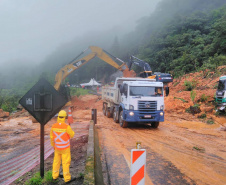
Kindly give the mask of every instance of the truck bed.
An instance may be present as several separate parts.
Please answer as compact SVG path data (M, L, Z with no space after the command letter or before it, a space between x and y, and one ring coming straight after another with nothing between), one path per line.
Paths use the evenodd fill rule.
M119 88L115 89L117 88L106 86L105 86L103 87L102 88L102 99L105 101L110 102L115 104L119 104L120 102L120 100L121 96L119 92Z

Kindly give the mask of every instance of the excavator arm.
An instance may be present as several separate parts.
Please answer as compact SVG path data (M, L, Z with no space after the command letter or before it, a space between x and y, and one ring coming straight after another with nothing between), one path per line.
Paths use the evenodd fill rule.
M67 76L80 67L88 62L95 57L97 57L101 59L112 66L121 71L127 70L129 72L128 67L125 62L116 57L113 56L108 53L102 49L96 46L90 46L89 48L92 52L84 57L80 59L76 60L76 59L69 63L59 70L55 77L55 84L54 86L56 90L59 90L61 84L65 79ZM112 59L112 58L113 58L121 62L123 64L119 65ZM87 49L83 51L79 56L84 53Z

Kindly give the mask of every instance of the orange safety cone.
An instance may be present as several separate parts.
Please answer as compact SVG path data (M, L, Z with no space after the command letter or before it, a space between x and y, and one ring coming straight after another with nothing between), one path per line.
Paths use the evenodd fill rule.
M68 124L71 125L69 124L73 123L73 119L71 109L71 107L69 107L68 114Z

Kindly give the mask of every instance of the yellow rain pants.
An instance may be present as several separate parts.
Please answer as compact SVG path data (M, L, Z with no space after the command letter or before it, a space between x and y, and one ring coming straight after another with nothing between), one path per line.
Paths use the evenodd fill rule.
M63 150L60 150L56 149L53 138L53 130L51 127L50 137L51 141L51 145L55 148L53 164L52 175L53 179L57 179L59 177L59 173L61 162L62 159L62 165L63 171L64 181L67 182L71 180L71 176L69 171L71 159L71 156L70 147ZM68 126L67 129L67 133L69 134L70 138L73 138L74 136L74 131L72 130L70 126Z
M54 156L53 164L53 168L52 175L53 179L57 179L59 177L59 173L61 162L62 159L62 165L63 171L64 181L67 182L71 180L71 176L69 170L70 166L71 158L70 148L68 148L64 150L59 150L55 149Z

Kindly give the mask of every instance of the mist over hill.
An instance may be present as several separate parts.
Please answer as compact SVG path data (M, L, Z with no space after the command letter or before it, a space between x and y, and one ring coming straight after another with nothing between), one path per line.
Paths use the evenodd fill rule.
M5 63L1 68L0 79L0 94L7 89L13 89L12 96L15 92L20 97L42 76L46 77L53 85L55 76L58 70L70 62L80 53L88 47L94 45L102 48L115 56L127 61L130 55L134 55L144 60L149 63L153 71L166 72L170 72L176 77L184 74L209 68L214 70L220 65L226 65L226 6L225 0L163 0L157 4L155 11L153 11L153 7L148 7L150 11L147 15L139 18L136 22L134 17L129 18L110 28L102 29L94 31L87 31L82 34L60 44L49 54L45 58L42 63L36 63L28 58L18 60ZM67 77L66 81L74 84L78 84L84 82L88 82L90 78L94 78L99 81L109 81L108 77L118 70L99 59L93 59ZM140 69L135 66L134 70L139 73ZM79 57L87 56L87 52Z

